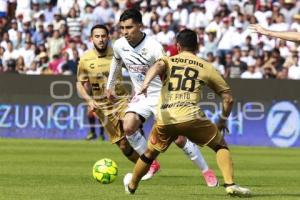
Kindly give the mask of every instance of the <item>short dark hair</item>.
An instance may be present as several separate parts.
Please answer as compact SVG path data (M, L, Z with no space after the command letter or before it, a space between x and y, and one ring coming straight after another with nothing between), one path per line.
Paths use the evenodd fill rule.
M123 12L120 17L120 21L119 19L120 22L123 21L130 19L131 19L136 23L142 23L142 16L139 10L138 10L134 8L130 8L132 9L128 9Z
M184 29L177 34L176 39L177 43L179 43L182 48L191 51L197 51L198 49L198 41L196 32L189 29Z
M107 27L105 25L101 24L98 24L94 26L91 28L91 34L90 32L91 36L93 35L93 31L96 29L104 29L107 34L108 35L109 35L109 31Z

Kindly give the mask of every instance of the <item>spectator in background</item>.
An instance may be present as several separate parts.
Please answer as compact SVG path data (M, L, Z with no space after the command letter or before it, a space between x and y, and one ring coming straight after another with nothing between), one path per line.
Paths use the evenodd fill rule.
M272 52L270 62L272 62L272 63L275 67L276 71L281 71L283 68L284 58L281 57L280 52L278 48L276 48L272 50Z
M282 70L277 73L277 77L275 78L280 79L287 79L288 77L288 68L283 68Z
M22 55L24 58L25 66L26 68L30 68L31 64L33 61L35 57L34 51L31 48L32 44L30 40L27 39L25 42L25 47L21 48L19 51L19 55Z
M41 72L39 68L38 69L39 65L39 60L35 60L31 63L30 67L28 67L26 66L27 69L26 72L27 75L37 75L41 74Z
M0 44L0 46L4 48L6 51L7 47L9 41L10 43L10 40L8 32L5 31L2 36L2 40Z
M293 16L293 20L294 20L292 24L291 25L290 29L293 31L300 32L300 14L297 14Z
M142 15L143 24L146 28L150 28L151 20L151 16L152 14L148 8L147 3L145 0L140 3L140 11ZM118 24L119 22L119 18L121 17L115 17L115 24Z
M5 49L4 48L0 46L0 72L4 72L3 61L3 55L5 51Z
M45 43L45 38L46 32L45 32L43 24L39 24L38 28L37 29L32 36L32 41L35 45L39 45Z
M233 55L229 66L226 67L226 77L235 78L240 78L241 74L245 71L247 70L247 64L242 61L241 60L241 51L240 47L235 47L233 51ZM229 59L230 58L225 57L227 58L225 59ZM227 64L227 60L226 60L226 64Z
M59 30L62 24L65 24L65 20L62 19L61 16L60 12L57 10L54 12L54 20L52 21L54 28L54 30Z
M300 5L299 1L293 0L283 0L283 9L282 7L281 12L286 18L287 23L292 23L292 19L294 15L298 14L300 6Z
M161 0L159 4L158 5L157 9L156 10L157 14L160 16L160 20L164 20L162 19L170 12L170 8L168 4L168 1L166 0Z
M53 73L54 74L61 74L62 72L61 66L63 62L64 64L64 59L59 56L59 54L54 54L52 57L52 61L49 62L49 68Z
M288 68L288 77L289 79L300 80L300 68L298 62L299 64L299 59L297 54L294 54L292 57L292 61L291 66L286 67Z
M7 44L7 48L4 53L3 55L2 62L5 70L6 70L8 66L8 62L13 62L10 60L14 60L14 61L19 57L19 53L18 51L14 49L13 44L11 41L8 41Z
M173 13L171 12L170 12L163 18L165 19L163 19L166 24L168 25L169 29L170 30L174 31L175 32L173 33L178 32L178 24L174 21L173 17Z
M71 39L70 39L67 47L65 51L69 54L69 59L72 60L73 60L75 56L74 57L74 52L78 52L79 56L83 54L83 50L77 47L77 44L75 40Z
M224 61L224 59L227 53L228 55L229 51L230 53L233 46L233 42L234 36L233 27L231 27L231 22L229 18L227 17L222 20L223 26L221 30L221 34L220 39L218 45L218 56L220 56L222 64Z
M82 25L83 29L82 28L83 38L84 40L88 40L90 36L90 31L93 26L97 23L97 19L93 12L93 7L91 5L87 4L85 8L85 12L83 14L82 12L80 17L82 21Z
M217 48L218 42L216 38L216 30L207 30L207 38L204 38L204 54L205 56L209 54L207 53L212 53L214 57L215 56L217 55Z
M93 12L95 16L96 16L99 21L96 23L102 24L102 23L106 24L107 23L114 24L115 21L113 9L112 8L107 0L100 0L98 5L95 8Z
M169 26L165 22L161 22L160 26L161 30L157 35L156 39L163 45L166 46L172 45L174 42L175 33L171 30L169 30Z
M47 3L47 6L45 10L44 11L45 21L47 24L52 23L52 22L54 19L55 12L56 13L58 12L57 7L53 7L52 3L49 0Z
M16 19L13 19L11 22L11 27L8 31L9 36L10 40L14 45L15 47L18 39L18 35L17 37L18 33L18 27Z
M16 61L16 67L15 69L17 73L21 74L25 74L26 72L25 67L26 69L24 60L23 56L20 55Z
M224 76L225 72L224 64L223 66L219 61L218 57L217 56L216 58L212 52L208 52L206 58L207 56L207 61L213 64L214 68L216 68L217 71L223 76Z
M71 8L68 15L67 20L66 18L68 31L69 33L71 38L79 37L81 36L82 28L82 22L75 9L73 8Z
M246 79L261 79L263 77L262 73L258 70L256 68L256 60L249 60L247 64L247 66L248 66L246 71L241 74L241 78Z
M1 0L0 3L0 18L4 18L7 17L8 13L8 0Z
M75 0L57 0L57 8L62 16L67 17L68 14L70 10L73 6L75 2Z
M31 5L31 0L16 0L17 3L15 4L17 5L16 8L16 16L22 15L23 16L29 16L31 11L30 7Z
M48 68L49 62L48 56L46 52L42 51L38 56L39 62L39 66L41 69L46 68Z
M65 41L60 35L59 31L57 30L55 30L53 34L53 37L49 38L48 39L47 43L48 49L50 60L52 60L54 55L59 55L61 54L61 50L65 48Z
M188 22L188 10L181 5L178 5L177 8L173 14L173 17L175 21L176 21L178 25L182 26L186 26Z
M69 54L66 52L64 53L63 54L63 62L61 62L60 66L62 74L68 75L71 74L76 74L77 70L77 64L74 60L69 58Z

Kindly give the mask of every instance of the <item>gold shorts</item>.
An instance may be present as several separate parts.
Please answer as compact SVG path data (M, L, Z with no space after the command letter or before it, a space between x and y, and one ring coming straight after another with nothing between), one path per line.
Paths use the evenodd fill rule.
M104 128L106 134L107 133L109 135L110 141L113 144L119 141L125 137L125 135L122 126L122 120L125 115L125 112L127 108L127 103L124 103L119 107L117 111L112 114L108 115L104 115L103 111L100 109L95 111L95 112L101 123Z
M218 129L216 125L209 120L204 120L196 119L191 121L176 124L164 125L159 125L155 124L150 134L148 142L148 146L150 149L154 149L160 152L166 151L172 142L180 135L186 136L192 142L201 146L206 145L211 141L217 136L222 136Z

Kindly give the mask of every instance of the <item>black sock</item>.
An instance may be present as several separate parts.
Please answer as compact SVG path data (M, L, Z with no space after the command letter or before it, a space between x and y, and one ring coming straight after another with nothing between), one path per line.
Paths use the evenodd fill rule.
M235 185L235 183L228 184L224 183L224 186L225 188L231 186Z
M95 135L96 135L95 132L95 118L93 117L89 117L88 120L89 120L90 128L90 132L91 132Z

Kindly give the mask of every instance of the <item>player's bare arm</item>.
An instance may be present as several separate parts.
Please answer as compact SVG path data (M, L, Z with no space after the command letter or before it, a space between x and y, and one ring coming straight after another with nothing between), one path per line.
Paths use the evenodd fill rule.
M227 120L231 112L232 108L234 102L231 90L228 90L221 92L220 95L222 99L222 112L221 114L218 122L217 125L220 131L228 132L227 124Z
M282 31L274 31L263 28L261 25L257 24L251 24L249 27L253 32L268 36L273 37L279 38L285 40L296 42L300 42L300 33L296 32Z
M106 91L105 91L107 98L111 101L113 101L115 99L114 88L117 76L121 73L122 64L121 59L118 59L114 57L112 59L111 66L108 78L107 83Z
M88 82L84 81L78 81L76 84L77 90L81 97L85 99L85 100L88 104L90 110L95 110L97 107L97 103L88 93L85 87L83 86Z
M148 71L145 77L145 79L142 86L140 91L139 94L145 94L143 95L147 96L147 90L151 81L158 75L162 75L164 74L166 69L165 62L162 60L158 60L158 61L154 63L154 64Z

